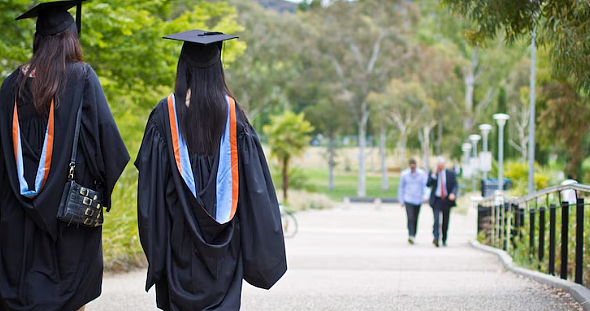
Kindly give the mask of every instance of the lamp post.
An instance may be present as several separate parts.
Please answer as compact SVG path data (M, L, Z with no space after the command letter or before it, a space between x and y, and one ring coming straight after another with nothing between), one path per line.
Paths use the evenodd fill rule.
M498 172L498 186L500 191L503 191L504 176L503 167L503 133L506 122L510 117L507 114L499 113L493 115L494 120L497 122L499 130L499 135L498 158L499 165Z
M483 177L482 177L485 181L487 178L487 173L491 168L491 163L487 163L488 158L490 159L492 158L487 155L489 155L488 150L488 135L492 129L492 125L488 124L483 124L479 125L479 127L483 137L482 154L481 161L481 169L483 173Z
M477 172L479 168L478 158L477 151L477 144L478 142L481 138L481 136L477 134L471 134L473 135L469 135L468 139L471 141L472 145L473 154L472 155L473 157L471 162L472 174L472 185L473 191L476 191L476 184Z
M472 147L470 143L464 143L461 148L463 152L463 164L462 177L466 178L470 178L471 177L470 158L470 152Z

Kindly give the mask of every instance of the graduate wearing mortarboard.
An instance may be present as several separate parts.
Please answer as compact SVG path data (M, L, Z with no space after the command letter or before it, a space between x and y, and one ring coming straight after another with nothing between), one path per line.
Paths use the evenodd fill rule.
M142 245L149 263L146 285L146 291L156 285L157 306L162 310L177 311L218 310L239 310L243 279L255 286L268 289L280 279L287 269L283 234L278 203L264 154L257 135L226 85L221 58L222 41L237 37L214 32L195 30L164 37L184 42L178 63L175 92L160 101L151 114L147 123L142 144L135 164L139 171L138 200L139 231Z
M60 221L56 217L63 189L68 179L78 108L82 107L79 138L75 167L75 181L85 187L93 189L100 183L104 204L110 207L110 196L115 183L129 160L129 156L118 131L98 78L90 66L84 63L79 42L80 18L77 26L68 9L78 4L77 13L80 17L81 0L41 3L16 19L37 17L32 58L4 80L0 92L0 311L73 311L83 309L86 304L100 295L103 270L101 227L79 227Z

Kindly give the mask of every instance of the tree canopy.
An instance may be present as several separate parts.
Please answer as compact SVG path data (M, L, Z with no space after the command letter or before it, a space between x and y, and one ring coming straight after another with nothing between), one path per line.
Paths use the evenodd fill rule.
M563 74L570 75L574 80L576 86L588 90L590 89L590 63L587 58L590 53L590 28L586 26L590 18L590 6L586 0L542 0L520 1L506 0L490 1L468 0L441 0L441 3L457 14L467 17L478 24L465 34L469 40L477 44L484 44L486 40L501 35L510 43L522 37L528 39L535 28L538 33L540 42L551 47L551 56L557 71Z

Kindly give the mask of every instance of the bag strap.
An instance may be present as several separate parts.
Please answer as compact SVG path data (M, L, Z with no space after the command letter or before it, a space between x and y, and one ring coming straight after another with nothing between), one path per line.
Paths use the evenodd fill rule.
M74 136L72 150L71 158L69 166L70 167L69 172L68 179L73 181L74 177L75 165L77 152L78 140L79 140L81 117L82 112L83 100L84 95L82 95L82 96L79 107L77 112L76 123L75 131Z

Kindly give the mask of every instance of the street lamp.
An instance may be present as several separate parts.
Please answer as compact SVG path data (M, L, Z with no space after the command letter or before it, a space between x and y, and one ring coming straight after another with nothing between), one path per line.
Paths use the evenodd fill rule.
M472 176L472 187L474 192L476 189L476 182L477 172L479 168L478 158L477 151L477 144L478 142L481 138L481 136L477 134L473 134L468 137L472 144L473 156L471 160Z
M499 167L498 172L499 170L498 177L498 186L500 191L503 191L504 176L503 167L503 133L506 122L510 117L507 114L499 113L493 115L494 121L495 119L497 123L499 128L499 138L498 155Z
M483 141L481 157L480 163L481 169L483 173L483 179L486 180L487 178L487 172L491 170L491 156L488 150L488 135L493 128L491 124L482 124L478 125L483 137Z

